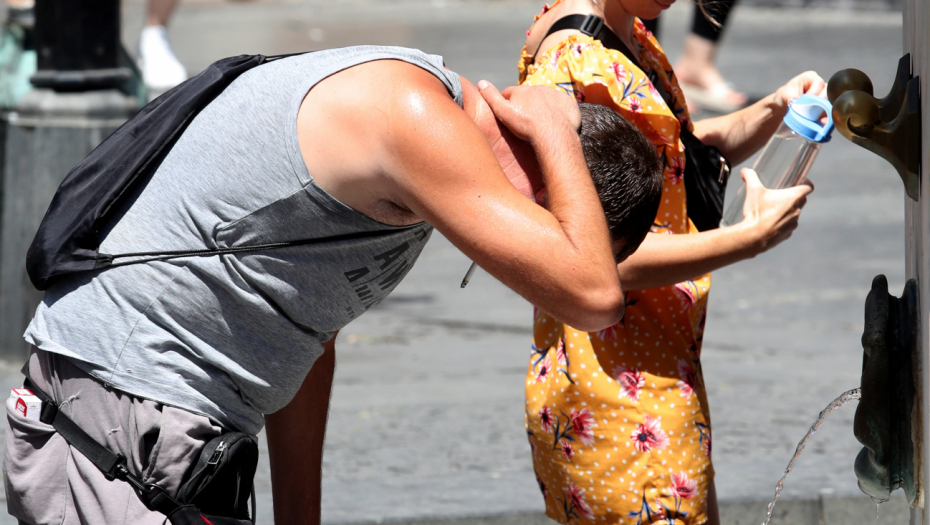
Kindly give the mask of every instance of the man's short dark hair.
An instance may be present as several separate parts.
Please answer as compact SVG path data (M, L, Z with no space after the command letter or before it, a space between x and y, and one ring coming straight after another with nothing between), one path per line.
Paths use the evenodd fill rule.
M606 215L612 239L623 243L617 258L619 262L638 249L653 224L660 203L664 175L655 147L638 129L619 114L608 107L589 103L580 103L582 122L580 133L584 155L595 186Z

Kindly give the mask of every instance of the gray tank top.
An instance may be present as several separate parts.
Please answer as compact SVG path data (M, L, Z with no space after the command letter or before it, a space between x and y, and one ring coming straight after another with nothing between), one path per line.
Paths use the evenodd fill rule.
M350 66L381 59L403 60L431 72L445 84L451 96L461 107L462 91L458 75L444 69L441 57L410 49L366 46L318 52L278 60L246 72L197 115L151 179L105 234L100 252L113 253L219 248L372 232L373 236L258 252L137 264L70 278L49 289L24 337L40 349L69 356L81 368L120 390L206 415L227 427L257 434L263 424L263 414L281 409L295 394L330 335L385 298L411 268L433 230L425 222L399 228L374 221L338 201L316 185L303 160L297 140L297 114L304 96L319 81Z

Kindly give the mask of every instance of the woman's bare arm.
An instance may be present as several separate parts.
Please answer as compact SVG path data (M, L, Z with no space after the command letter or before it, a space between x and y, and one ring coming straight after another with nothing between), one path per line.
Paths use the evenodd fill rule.
M746 108L723 116L701 120L694 123L694 134L704 143L716 146L733 165L742 163L762 147L776 130L787 112L789 104L804 93L820 94L826 85L822 78L813 71L808 71L792 79L774 93Z
M743 175L747 182L747 195L744 207L744 220L735 225L688 235L674 235L650 233L636 252L617 266L623 289L644 289L667 286L696 277L742 260L754 257L787 239L797 226L801 210L806 202L806 197L814 188L808 181L797 187L780 190L768 190L763 187L753 171L745 168Z

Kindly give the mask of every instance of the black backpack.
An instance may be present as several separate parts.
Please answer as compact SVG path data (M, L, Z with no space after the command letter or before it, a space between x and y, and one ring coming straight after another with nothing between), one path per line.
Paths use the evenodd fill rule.
M212 64L202 72L165 93L147 105L114 132L68 173L56 192L27 253L26 268L31 281L38 290L44 290L65 275L119 265L116 258L149 257L143 260L161 260L179 257L217 254L220 250L161 252L110 255L99 252L101 229L133 191L146 185L171 148L196 115L242 73L269 61L287 56L240 55L223 59ZM223 253L270 248L276 246L265 245L226 250ZM135 260L121 264L144 262Z

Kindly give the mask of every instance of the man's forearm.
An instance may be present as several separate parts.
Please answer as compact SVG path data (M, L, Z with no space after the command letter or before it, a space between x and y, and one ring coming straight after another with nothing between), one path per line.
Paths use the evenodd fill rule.
M588 271L584 272L589 278L577 284L575 288L580 296L594 297L606 292L604 304L616 304L621 307L608 314L619 318L623 311L622 302L616 303L611 298L612 294L620 294L621 290L614 266L609 232L604 212L586 163L578 134L573 130L563 130L559 133L553 130L544 143L534 142L548 195L548 208L553 217L559 222L562 232L577 254L584 256Z
M552 131L547 134L544 141L537 141L534 145L548 194L548 204L550 212L559 220L570 240L589 243L606 242L609 251L609 236L605 217L584 157L579 136L572 130Z
M319 525L321 520L320 509L321 494L320 490L323 446L335 364L334 338L324 344L324 352L313 365L297 394L287 406L275 413L265 416L271 471L275 522L292 525Z

